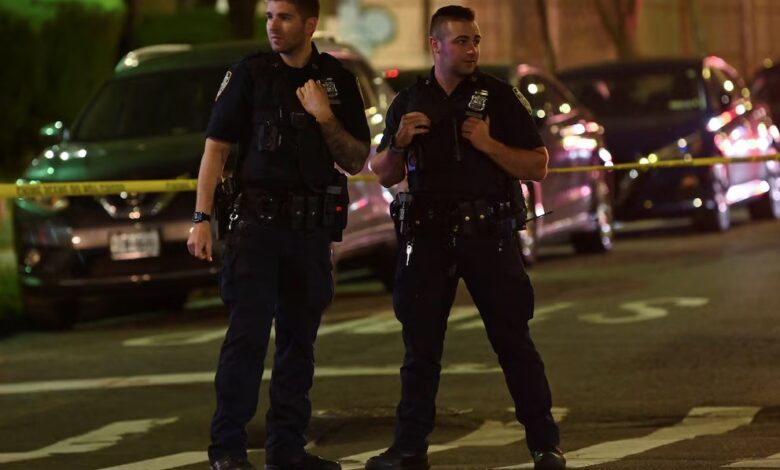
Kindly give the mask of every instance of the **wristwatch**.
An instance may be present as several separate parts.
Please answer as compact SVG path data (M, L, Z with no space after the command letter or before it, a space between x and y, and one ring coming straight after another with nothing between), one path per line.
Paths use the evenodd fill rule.
M392 134L390 138L389 149L391 152L399 154L405 154L406 150L405 148L396 146L395 143L395 134Z
M204 221L208 221L212 220L210 215L203 212L195 211L192 217L192 222L196 224Z

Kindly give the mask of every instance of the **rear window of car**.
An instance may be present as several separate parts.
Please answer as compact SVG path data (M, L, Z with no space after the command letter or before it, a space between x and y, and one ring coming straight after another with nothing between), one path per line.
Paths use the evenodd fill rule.
M701 111L706 109L706 96L703 90L700 71L693 67L664 70L647 69L639 70L626 69L601 73L574 74L562 76L562 80L578 99L582 103L600 116L654 115L684 112Z
M200 69L168 71L111 80L104 85L92 100L79 119L73 131L73 139L84 142L129 139L163 136L171 136L205 132L218 87L225 73L226 66Z

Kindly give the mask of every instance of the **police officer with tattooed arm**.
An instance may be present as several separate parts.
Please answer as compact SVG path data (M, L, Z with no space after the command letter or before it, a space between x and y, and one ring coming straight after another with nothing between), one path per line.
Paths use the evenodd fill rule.
M221 349L215 383L217 404L211 427L211 443L208 452L212 470L254 470L247 458L247 425L255 413L271 327L274 320L276 349L270 386L270 406L266 416L266 470L341 469L339 464L306 453L304 434L312 413L309 397L314 371L314 344L322 313L333 297L330 243L341 239L348 207L346 178L333 164L354 175L362 169L369 152L369 130L356 78L332 56L318 52L311 38L318 24L319 0L268 0L267 5L267 34L273 52L253 54L231 68L220 87L208 127L205 149L200 168L193 228L187 244L192 256L212 261L211 217L215 193L233 142L239 144L235 175L237 195L229 201L229 222L219 292L230 313L229 327Z
M435 400L439 383L444 335L459 279L463 279L479 311L514 402L517 420L525 426L527 443L537 470L564 470L566 462L559 448L559 430L551 414L552 401L544 365L529 335L528 321L533 317L534 292L521 260L516 236L527 218L519 180L541 180L546 176L548 155L532 120L530 106L519 90L500 80L480 72L477 66L481 36L472 9L447 5L432 15L429 40L435 64L430 74L399 93L387 113L385 134L369 166L386 188L407 179L409 192L399 194L391 207L400 243L394 293L395 314L401 323L405 352L401 375L402 388L393 446L367 461L367 470L408 469L428 469L427 438L434 428Z

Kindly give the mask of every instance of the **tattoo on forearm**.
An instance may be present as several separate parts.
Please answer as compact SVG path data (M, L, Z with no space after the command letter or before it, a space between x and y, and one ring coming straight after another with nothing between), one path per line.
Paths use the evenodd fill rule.
M345 170L353 174L358 172L362 169L369 154L370 148L368 143L359 141L347 132L336 118L333 118L321 125L322 132L329 149L336 163Z

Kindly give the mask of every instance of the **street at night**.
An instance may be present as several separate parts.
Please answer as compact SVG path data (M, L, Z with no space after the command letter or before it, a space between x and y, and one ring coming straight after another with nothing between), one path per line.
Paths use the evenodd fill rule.
M544 249L541 262L529 271L536 290L536 313L531 332L546 364L569 468L636 469L780 468L780 336L778 280L780 276L780 223L750 221L736 210L734 227L725 234L700 234L685 225L624 230L611 254L579 256L565 248ZM57 468L147 470L207 468L208 426L214 406L213 375L227 318L218 302L194 298L183 312L156 312L84 321L68 332L19 332L0 342L0 401L4 416L0 428L0 464L4 469ZM317 370L312 397L314 411L309 433L309 451L341 461L344 469L361 468L365 460L390 444L400 387L398 373L402 356L400 328L392 313L392 300L376 283L341 280L336 299L324 316L317 343ZM464 286L460 286L449 323L438 402L437 426L429 441L432 468L531 468L521 426L515 422L510 397L479 317ZM258 414L249 427L250 460L262 466L269 369L265 372Z

